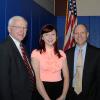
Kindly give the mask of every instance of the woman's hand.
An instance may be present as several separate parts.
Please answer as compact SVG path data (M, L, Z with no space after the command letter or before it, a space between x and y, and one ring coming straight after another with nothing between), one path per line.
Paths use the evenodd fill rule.
M62 95L55 100L65 100L66 96L62 96Z

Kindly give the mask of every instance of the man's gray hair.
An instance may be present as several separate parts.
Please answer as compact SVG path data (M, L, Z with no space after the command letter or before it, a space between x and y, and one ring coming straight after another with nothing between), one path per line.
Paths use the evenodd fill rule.
M8 27L12 25L16 20L21 20L25 21L27 27L27 23L28 24L25 18L21 16L14 16L10 18L8 22Z

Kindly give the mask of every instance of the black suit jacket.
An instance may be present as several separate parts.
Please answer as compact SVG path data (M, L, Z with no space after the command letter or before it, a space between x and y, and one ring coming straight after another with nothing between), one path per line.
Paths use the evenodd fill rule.
M82 92L81 94L76 96L77 100L99 100L100 98L100 49L96 49L98 48L92 46L89 44L87 44L86 53L85 59L83 72L82 87ZM75 47L72 48L67 51L66 50L66 54L68 62L70 81L68 96L69 98L68 100L71 100L70 98L72 98L73 91L72 82L73 78L74 64L74 57ZM76 100L74 96L74 99L72 99L73 100L75 99Z
M0 100L31 100L32 93L33 87L33 85L29 78L29 76L26 70L26 66L25 66L21 56L15 44L12 39L8 36L8 38L4 41L6 42L1 43L0 46Z

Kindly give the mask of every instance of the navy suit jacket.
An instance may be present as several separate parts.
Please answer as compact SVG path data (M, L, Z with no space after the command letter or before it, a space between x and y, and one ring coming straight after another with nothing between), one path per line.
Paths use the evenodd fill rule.
M0 100L31 100L33 88L33 83L30 81L29 76L26 70L26 67L18 50L15 44L12 39L8 36L6 40L2 43L0 45Z
M100 98L100 49L96 48L97 47L92 46L89 44L87 44L85 59L83 72L82 87L82 91L81 95L79 95L77 95L77 99L78 97L79 96L80 96L81 100L99 100ZM72 48L66 51L66 53L68 64L69 70L70 82L68 94L68 95L70 99L72 95L71 95L73 91L71 90L73 90L72 83L73 79L74 63L74 57L75 47Z

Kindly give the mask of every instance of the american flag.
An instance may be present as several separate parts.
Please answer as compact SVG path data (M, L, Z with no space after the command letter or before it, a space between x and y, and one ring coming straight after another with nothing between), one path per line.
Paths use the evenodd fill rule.
M76 0L67 0L67 5L66 12L66 16L65 29L65 36L63 50L65 51L73 46L74 44L73 32L75 27L77 24L77 11L76 4Z

